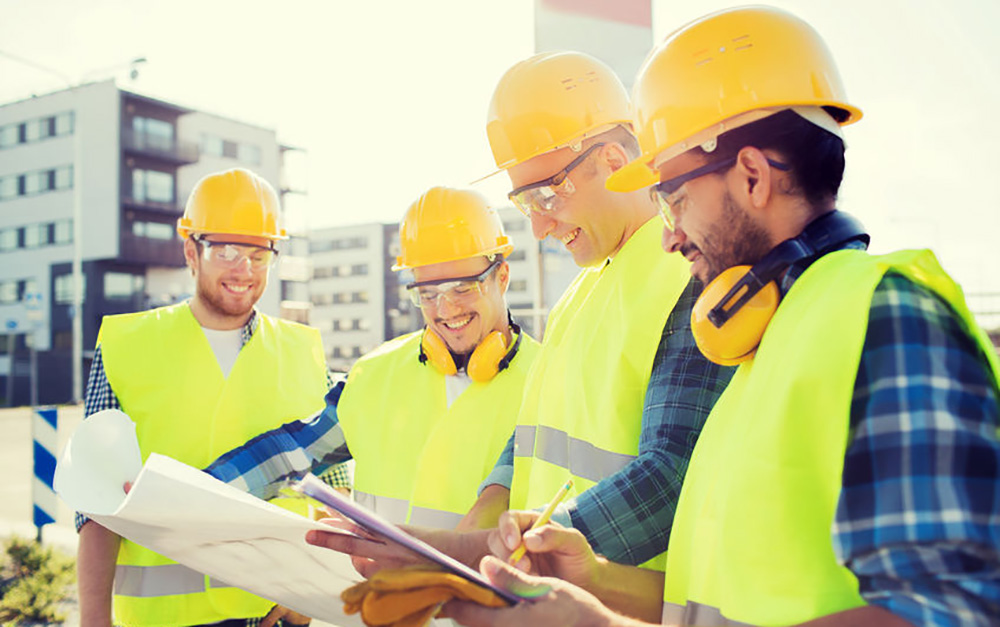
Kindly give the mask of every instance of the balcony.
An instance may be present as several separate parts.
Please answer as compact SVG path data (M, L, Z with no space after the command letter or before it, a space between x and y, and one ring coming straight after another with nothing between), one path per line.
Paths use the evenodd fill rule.
M178 141L174 138L169 138L136 131L127 128L122 130L122 147L126 153L150 157L176 165L183 165L195 163L199 160L200 152L197 143L193 142Z
M121 249L119 257L122 261L147 265L174 267L183 267L185 263L182 244L178 239L165 240L136 236L130 233L123 233L121 240Z

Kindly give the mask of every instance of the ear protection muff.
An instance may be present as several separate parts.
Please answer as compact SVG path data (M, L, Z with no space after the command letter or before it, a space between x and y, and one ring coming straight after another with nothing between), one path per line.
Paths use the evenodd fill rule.
M501 371L507 368L519 349L522 337L520 329L508 311L508 323L514 335L514 342L508 347L507 340L501 331L493 331L484 338L470 356L466 365L466 372L474 382L488 382ZM443 339L435 331L426 328L422 338L419 359L421 363L429 363L444 375L453 375L457 373L457 367L451 353Z
M764 333L780 302L780 293L775 280L790 266L804 261L807 266L824 254L851 241L861 241L868 245L870 238L859 221L845 213L833 211L818 218L809 224L800 235L779 244L753 266L735 266L724 271L707 285L693 308L691 317L692 333L700 350L709 360L721 365L736 365L753 357Z

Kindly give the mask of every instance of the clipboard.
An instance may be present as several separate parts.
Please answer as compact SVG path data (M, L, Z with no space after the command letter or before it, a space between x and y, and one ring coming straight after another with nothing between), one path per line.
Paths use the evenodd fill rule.
M369 531L412 551L451 572L492 591L513 606L523 599L507 590L497 587L478 572L426 543L410 535L391 522L342 495L312 474L308 474L290 488L329 507L353 521Z

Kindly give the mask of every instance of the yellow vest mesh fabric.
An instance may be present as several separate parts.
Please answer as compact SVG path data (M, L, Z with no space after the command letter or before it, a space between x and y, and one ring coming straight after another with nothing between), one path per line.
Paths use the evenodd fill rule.
M609 264L583 270L553 309L549 317L541 352L529 380L519 416L511 499L511 509L543 508L569 477L575 478L571 498L617 470L611 466L623 464L638 454L644 399L654 359L667 318L690 279L688 263L679 255L666 255L661 248L662 223L652 218L633 235ZM561 440L556 451L544 440L554 434ZM570 467L550 461L552 452L569 461ZM534 442L519 437L524 433L534 433Z
M872 295L885 272L892 269L935 291L954 308L981 343L985 337L972 320L958 287L943 273L930 251L905 251L877 257L860 251L838 251L815 262L794 284L768 327L754 359L742 364L710 415L697 443L681 494L667 555L664 618L673 621L707 607L729 620L755 625L795 624L864 604L854 575L835 560L830 531L839 495L849 427L850 405L866 331Z
M485 383L472 383L447 407L444 375L429 364L421 364L418 359L421 331L394 339L362 358L353 366L338 407L338 415L348 446L355 461L355 488L360 492L402 501L407 515L401 522L410 522L416 508L453 513L460 519L476 501L478 484L489 474L512 433L528 371L539 350L538 342L526 335L509 367Z
M134 421L143 459L154 451L201 469L222 454L258 435L292 420L300 419L322 409L326 385L326 366L317 330L258 314L260 322L250 341L243 347L227 379L223 377L214 352L186 303L154 310L104 318L99 337L107 378L125 413ZM164 626L210 623L231 618L263 616L273 603L233 588L214 587L201 593L164 596L114 596L115 620L121 625ZM124 539L118 557L119 566L156 566L174 563L170 560ZM283 504L291 510L305 511L300 500Z

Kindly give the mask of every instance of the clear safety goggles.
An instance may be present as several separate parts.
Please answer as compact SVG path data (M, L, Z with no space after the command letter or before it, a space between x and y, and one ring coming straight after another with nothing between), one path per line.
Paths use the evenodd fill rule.
M471 276L410 283L406 287L412 303L421 308L438 306L439 300L442 296L450 303L454 305L462 305L470 303L483 294L482 284L497 267L503 262L499 258L494 261L480 274Z
M530 218L532 211L541 214L557 210L561 206L562 200L573 194L576 189L572 181L568 176L571 171L578 166L595 150L605 143L594 143L564 168L552 176L540 181L517 188L509 193L508 197L511 201L525 216Z
M690 181L700 177L733 167L736 163L737 157L733 157L704 165L685 173L654 185L649 188L650 196L656 204L664 222L669 229L673 230L675 225L674 217L670 207L670 197L676 193L683 185ZM786 164L768 159L769 165L781 171L787 171L791 168Z
M201 238L196 238L196 242L202 245L202 255L204 260L225 268L237 267L245 259L249 260L251 268L259 270L269 267L275 263L279 252L274 248L244 243L220 241L213 241Z

